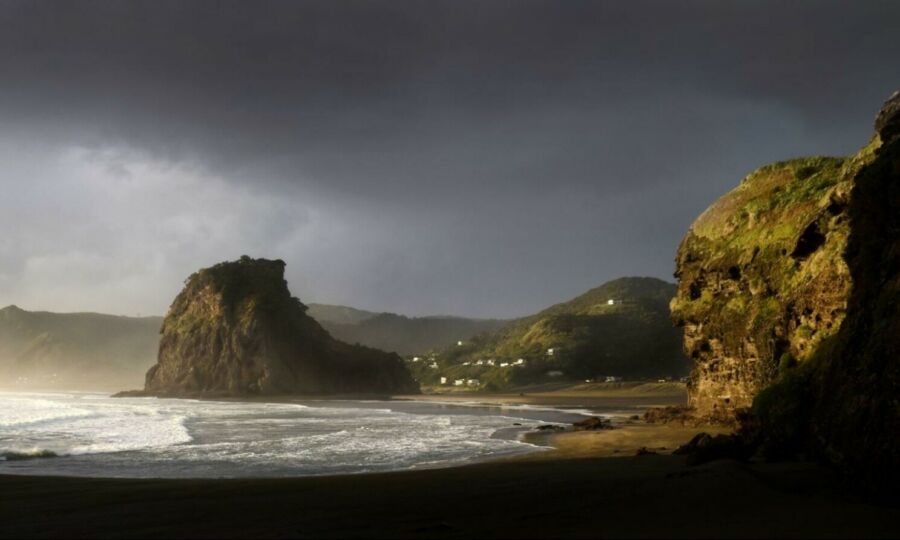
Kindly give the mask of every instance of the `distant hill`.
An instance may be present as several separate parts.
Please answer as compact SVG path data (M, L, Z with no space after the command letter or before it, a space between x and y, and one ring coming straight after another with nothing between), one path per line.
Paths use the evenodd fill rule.
M669 303L676 291L675 285L655 278L627 277L608 282L569 301L554 305L534 315L515 320L494 331L477 336L459 346L445 348L432 358L412 364L414 372L423 384L437 384L442 376L451 381L458 379L476 379L483 385L500 388L512 385L554 380L585 380L609 376L629 378L650 378L683 376L689 371L689 365L682 352L681 333L669 319Z
M443 348L481 333L495 330L510 322L506 320L490 319L475 319L445 316L411 317L390 313L376 313L348 307L323 304L310 304L308 313L336 338L349 343L357 343L384 350L397 352L402 355L421 355L432 349Z
M15 306L0 308L0 388L17 388L110 390L142 384L146 370L155 362L162 317L128 317L89 313L58 313L26 311Z
M354 325L379 315L379 313L357 309L352 307L345 306L314 303L309 303L307 313L321 324L327 324Z

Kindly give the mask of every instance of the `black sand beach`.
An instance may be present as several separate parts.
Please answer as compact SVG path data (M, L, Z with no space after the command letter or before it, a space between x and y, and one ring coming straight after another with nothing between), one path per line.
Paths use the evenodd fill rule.
M727 459L689 468L684 457L668 454L701 429L637 423L612 430L533 435L556 450L461 467L376 474L269 479L142 480L20 476L0 476L0 537L250 538L255 537L396 537L401 538L538 537L889 537L900 535L896 506L872 504L845 492L837 478L821 467L806 463L741 463ZM486 402L552 403L550 396L482 397ZM557 401L557 405L595 404L610 398L596 393ZM640 447L648 447L658 454L635 456Z
M456 468L384 474L261 480L130 480L0 476L4 503L0 507L0 535L7 537L247 538L252 537L394 537L406 538L536 537L896 537L900 532L895 508L866 504L843 495L826 472L814 466L793 464L747 465L725 460L689 469L678 456L645 455L633 457L586 459L547 456L543 459L492 463Z

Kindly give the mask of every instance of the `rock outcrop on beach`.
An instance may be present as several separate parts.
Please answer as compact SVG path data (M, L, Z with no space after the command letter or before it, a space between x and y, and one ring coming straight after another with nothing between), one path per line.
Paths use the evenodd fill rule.
M419 389L398 355L335 340L314 320L306 314L306 306L290 295L284 276L285 262L243 257L239 261L222 263L199 271L189 277L182 292L177 296L163 322L157 363L146 374L145 393L160 395L230 395L237 396L282 394L389 393L415 392Z
M139 384L148 367L154 363L158 344L161 317L128 317L95 313L58 313L39 311L29 311L13 305L0 309L0 385L7 389L109 390Z
M697 415L723 419L738 412L742 420L741 437L770 457L815 456L840 466L850 477L868 487L887 488L900 478L900 302L900 94L895 93L876 118L876 135L860 152L847 159L815 158L775 164L756 171L698 218L682 243L677 257L678 295L671 305L675 320L685 327L684 348L695 361L688 395Z

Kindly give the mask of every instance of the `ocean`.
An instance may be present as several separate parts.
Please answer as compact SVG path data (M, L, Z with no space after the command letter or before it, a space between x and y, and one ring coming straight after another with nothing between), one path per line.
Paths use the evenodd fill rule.
M98 393L36 393L0 392L0 474L21 474L137 478L202 478L299 476L393 471L454 465L541 451L547 448L520 441L522 433L546 423L568 423L584 417L589 411L551 409L524 405L503 406L415 401L304 401L280 403L143 398L114 398Z

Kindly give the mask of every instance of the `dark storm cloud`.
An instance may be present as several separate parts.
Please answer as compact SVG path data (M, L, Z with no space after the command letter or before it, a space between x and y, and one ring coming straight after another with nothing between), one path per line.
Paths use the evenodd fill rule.
M270 250L289 261L289 277L302 297L417 313L433 311L491 315L521 314L626 273L669 277L676 244L697 213L757 165L806 153L847 153L865 142L877 104L898 84L896 26L900 5L886 2L370 2L153 2L0 2L0 113L7 132L47 147L130 148L171 164L192 163L251 197L272 197L297 209L245 216L260 222L257 233L222 244L221 257L253 251L271 234ZM24 241L1 252L0 273L33 255ZM166 244L148 231L147 249L166 253ZM108 247L103 232L91 231L92 241ZM205 263L183 256L180 266Z

